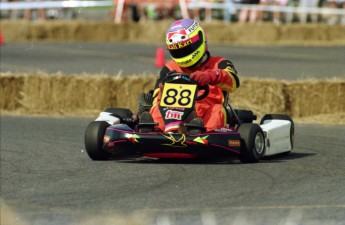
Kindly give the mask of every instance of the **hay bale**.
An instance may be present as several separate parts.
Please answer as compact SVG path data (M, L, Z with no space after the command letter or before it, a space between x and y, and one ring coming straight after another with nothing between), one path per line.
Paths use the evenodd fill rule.
M280 38L281 36L281 41L288 41L286 40L298 41L319 40L328 40L328 34L327 29L328 31L328 26L316 25L300 26L301 25L292 24L288 24L288 25L281 27Z
M20 76L5 78L5 76L1 76L1 85L8 87L2 89L5 95L11 97L1 98L1 109L8 110L14 110L21 109L27 113L32 114L70 114L84 112L98 112L108 107L118 107L129 108L135 112L137 109L137 98L140 92L146 92L153 87L155 81L154 77L137 76L129 77L118 77L102 75L69 75L55 74L51 75L40 73L38 74L28 74ZM21 94L20 98L13 93L20 88L15 88L15 84L21 81ZM13 98L17 98L20 100L14 101ZM18 102L14 107L13 102ZM11 83L11 86L5 84Z
M315 44L319 43L330 44L345 44L345 27L340 25L333 27L323 24L309 24L305 25L293 24L288 24L280 27L280 34L279 41L280 43L297 44Z
M94 22L90 22L86 23L81 21L79 21L76 26L77 26L74 33L74 40L85 41L122 41L127 39L128 37L128 29L122 24L116 24L109 22L100 23Z
M24 77L20 76L16 76L11 74L0 74L0 108L1 110L14 111L19 109L21 105L20 103L21 97L22 99L21 95L23 91L24 85Z
M284 82L271 79L267 79L263 80L254 78L248 79L242 79L240 88L231 95L231 99L233 107L243 109L249 109L251 110L260 117L268 113L283 113L290 114L289 110L286 106L288 105L286 101L287 97L285 91L286 84Z
M5 20L1 20L0 26L3 37L3 38L6 42L21 41L26 41L31 40L30 26L29 26L27 22L23 21L11 22L13 21Z
M204 23L206 24L202 24L202 26L205 31L207 35L208 42L212 44L215 43L219 43L223 44L230 43L235 43L238 38L239 38L236 33L236 29L229 25L227 26L223 24L217 23Z
M147 77L149 76L133 76L131 77L124 77L118 78L117 82L117 86L114 90L117 94L116 101L113 106L120 107L129 108L133 111L137 111L138 97L141 92L147 92L151 89L152 89L155 83L155 77L153 76Z
M127 22L119 24L115 24L111 21L84 21L80 20L66 21L58 21L32 22L20 21L2 20L0 26L3 32L4 38L7 42L24 41L40 41L44 40L51 41L133 41L139 43L164 43L165 33L168 27L172 21L147 21L144 23L135 23ZM278 25L271 23L245 24L236 23L226 24L222 22L214 22L210 23L202 23L203 28L207 31L208 39L211 43L259 45L266 44L320 44L324 45L337 44L345 44L345 27L340 25L332 26L328 26L324 24L282 24Z
M111 93L104 91L113 85L110 77L102 76L64 76L60 74L52 75L40 74L38 75L29 75L25 76L24 98L21 103L26 110L31 113L46 113L61 114L70 113L76 111L82 111L87 109L91 109L99 110L104 108L112 98Z
M238 24L231 26L231 29L233 29L236 37L237 38L235 43L242 44L247 44L251 45L256 44L265 44L276 43L279 37L279 31L277 27L273 24L271 23L263 23L261 24Z
M341 113L345 112L345 81L338 79L334 79L330 80L309 80L299 81L292 83L287 87L287 91L289 94L289 101L293 107L291 107L291 112L292 116L297 117L308 117L313 115L335 113Z
M334 43L345 44L345 26L343 25L334 25L336 26L332 26L328 27L329 34L328 36L331 43Z
M86 74L78 75L46 74L40 72L36 74L24 74L20 75L6 74L0 74L0 85L1 89L0 110L8 112L18 112L24 114L32 114L91 115L97 114L102 110L108 107L115 107L128 108L135 112L137 111L137 100L139 93L148 91L153 88L156 76L124 76L90 75ZM241 87L231 94L231 101L234 108L247 109L252 110L259 118L268 113L280 113L287 114L300 121L310 121L314 119L319 122L344 123L345 107L345 80L341 78L322 80L307 80L290 82L271 79L243 78L241 82Z
M46 35L47 40L56 40L60 41L65 40L74 40L77 32L78 24L76 21L71 22L67 27L66 24L66 23L62 21L52 21L50 24L49 29L46 29L47 33L47 37Z
M165 34L170 24L170 22L166 21L159 22L155 21L148 21L144 23L129 23L125 24L125 26L128 31L128 35L127 39L124 40L127 41L131 41L145 43L151 43L149 44L157 43L160 45L164 44L165 36Z

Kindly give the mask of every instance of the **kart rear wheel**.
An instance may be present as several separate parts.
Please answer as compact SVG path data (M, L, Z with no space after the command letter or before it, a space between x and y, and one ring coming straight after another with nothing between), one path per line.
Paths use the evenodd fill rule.
M109 125L107 122L103 121L92 121L88 126L86 130L85 137L85 145L86 151L91 159L94 160L106 160L110 158L111 154L103 150L103 141L104 135L106 130Z
M242 163L255 163L257 162L264 156L265 152L265 140L264 133L261 128L258 124L245 123L240 126L238 131L239 131L241 138L241 151L240 156L239 158Z
M293 149L294 145L294 133L295 131L294 126L294 122L290 116L285 114L268 114L264 115L260 122L260 124L263 124L265 120L275 120L273 119L280 120L287 120L291 122L290 133L290 137L291 149ZM287 154L291 152L292 151L289 151L284 154Z

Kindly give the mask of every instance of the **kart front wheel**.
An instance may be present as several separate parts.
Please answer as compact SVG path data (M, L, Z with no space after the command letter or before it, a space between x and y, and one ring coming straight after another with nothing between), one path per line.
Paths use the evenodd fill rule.
M85 145L86 151L91 159L94 160L106 160L110 158L111 154L103 150L103 141L104 135L106 130L109 125L107 122L103 121L92 121L88 126L86 130L85 137Z
M250 123L245 123L240 126L238 131L239 131L241 138L241 151L240 156L239 158L242 163L255 163L257 162L264 156L265 152L265 140L264 133L261 128L258 124Z

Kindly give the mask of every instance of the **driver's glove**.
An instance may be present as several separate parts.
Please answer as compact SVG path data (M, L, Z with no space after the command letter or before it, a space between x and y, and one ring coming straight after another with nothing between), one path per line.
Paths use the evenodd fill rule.
M217 80L218 74L219 76L219 71L215 70L208 69L204 71L197 71L190 74L190 78L194 80L198 83L198 85L202 86L209 85L214 85Z

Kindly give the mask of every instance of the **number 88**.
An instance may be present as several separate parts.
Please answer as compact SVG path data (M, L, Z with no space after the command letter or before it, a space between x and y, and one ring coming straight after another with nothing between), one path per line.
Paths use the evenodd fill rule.
M190 104L191 100L189 96L191 95L191 91L187 89L185 89L179 92L175 89L171 89L173 88L166 90L166 96L163 100L165 105L174 105L177 101L180 106L186 106Z

